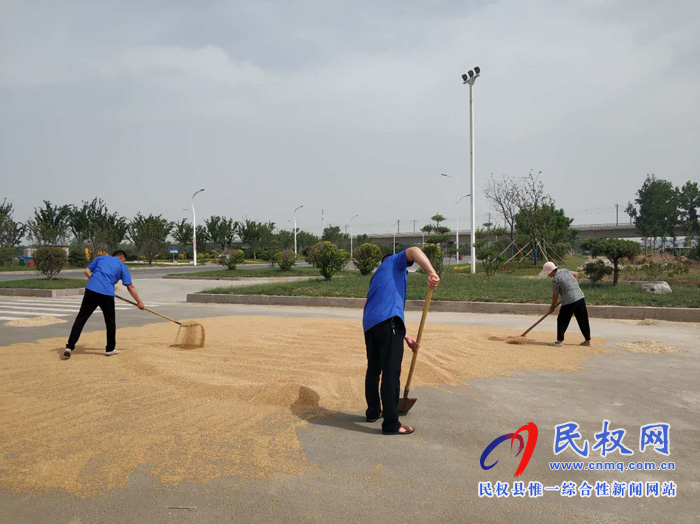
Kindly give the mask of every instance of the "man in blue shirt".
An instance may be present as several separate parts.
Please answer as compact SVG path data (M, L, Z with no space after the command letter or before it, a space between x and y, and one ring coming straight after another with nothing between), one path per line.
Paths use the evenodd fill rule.
M99 256L92 261L85 270L85 274L89 280L84 295L80 310L72 328L64 353L64 358L70 358L85 324L97 307L102 310L106 325L107 335L106 356L120 354L119 350L115 350L116 340L116 326L114 297L115 293L115 285L120 279L137 303L139 308L143 310L145 306L132 283L129 270L124 263L126 259L126 252L119 250L111 256Z
M412 247L397 254L385 257L371 279L363 316L363 322L368 362L365 383L365 394L368 407L366 412L367 422L374 422L383 415L382 430L384 434L396 434L403 435L412 433L415 428L401 424L398 417L401 366L405 341L414 352L420 347L414 338L407 336L404 320L407 282L407 268L415 262L428 274L428 285L434 289L438 286L440 279L427 257L420 248ZM381 374L381 396L379 385Z

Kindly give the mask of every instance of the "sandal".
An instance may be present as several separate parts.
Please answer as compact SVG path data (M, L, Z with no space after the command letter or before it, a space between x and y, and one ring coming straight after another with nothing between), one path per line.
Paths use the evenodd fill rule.
M415 427L413 427L401 424L398 430L391 432L383 431L381 432L385 435L408 435L414 432L415 431ZM400 431L403 429L405 431Z
M556 347L562 348L564 343L554 342L550 344L551 346Z
M581 341L580 346L591 346L591 341L589 340L587 341L582 342Z

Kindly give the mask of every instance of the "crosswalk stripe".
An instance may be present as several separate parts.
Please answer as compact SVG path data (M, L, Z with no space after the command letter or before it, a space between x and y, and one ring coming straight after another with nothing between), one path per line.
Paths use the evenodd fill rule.
M44 316L45 312L47 315L45 316L54 316L58 317L73 316L68 313L58 313L46 311L28 312L20 311L4 310L0 309L0 313L5 314L19 315L28 316Z
M26 318L22 317L14 317L0 316L0 320L10 321L15 320L26 320Z
M15 302L0 302L0 307L4 308L19 309L41 309L45 310L68 311L79 311L80 306L62 306L64 307L42 305L38 304L33 304L19 305ZM119 306L115 306L115 309L120 310L125 310L130 308Z
M20 299L10 301L6 299L1 301L0 303L21 303L32 304L55 305L78 306L83 302L79 300L71 301L62 301L49 299L47 300L42 300ZM156 302L157 303L148 303L147 306L160 306L165 304ZM121 307L129 307L122 305L120 304Z
M7 303L11 302L14 303L41 304L47 305L51 305L80 306L82 303L82 301L61 301L49 299L44 300L16 299L0 298L0 302ZM159 305L163 305L163 303L154 302L156 303L148 303L154 306ZM125 304L117 302L114 303L121 306L127 307Z

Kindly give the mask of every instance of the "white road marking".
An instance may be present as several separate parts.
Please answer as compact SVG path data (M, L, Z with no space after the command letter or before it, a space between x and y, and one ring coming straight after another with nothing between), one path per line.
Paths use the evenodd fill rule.
M55 307L43 305L35 304L19 305L15 302L0 302L0 307L4 308L15 309L37 309L51 311L49 310L60 311L73 311L77 312L81 308L78 306L71 306ZM123 307L115 307L115 309L122 310L130 309L122 306Z
M19 315L30 316L51 316L60 317L73 316L69 313L59 313L44 311L46 312L32 312L5 310L0 309L0 313L5 314ZM46 315L43 314L46 313Z

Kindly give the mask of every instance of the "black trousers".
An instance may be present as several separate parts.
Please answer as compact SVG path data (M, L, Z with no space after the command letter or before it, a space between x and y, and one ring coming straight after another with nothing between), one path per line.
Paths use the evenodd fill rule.
M75 320L66 347L72 350L75 349L75 345L78 341L85 324L97 307L101 309L104 317L107 334L107 340L106 351L114 351L116 343L116 330L115 307L114 297L97 293L90 290L86 289L78 315Z
M591 340L589 321L585 301L585 297L571 304L561 306L557 320L557 341L564 341L564 335L569 325L572 315L575 316L580 329L586 341Z
M368 364L365 382L365 394L368 407L366 412L367 418L377 418L383 408L383 430L389 432L397 431L400 426L398 415L398 405L400 393L400 378L404 347L405 326L399 317L393 317L369 329L365 334ZM379 387L381 374L381 389Z

